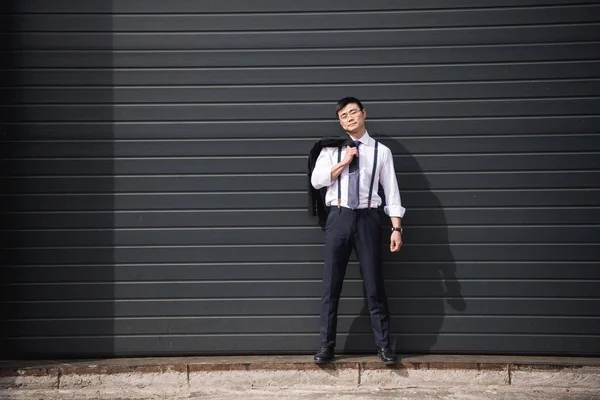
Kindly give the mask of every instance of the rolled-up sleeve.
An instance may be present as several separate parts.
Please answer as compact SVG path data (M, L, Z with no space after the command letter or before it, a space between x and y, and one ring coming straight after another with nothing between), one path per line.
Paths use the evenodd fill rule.
M333 166L331 157L330 152L327 148L323 148L320 153L315 164L311 177L311 183L314 188L318 190L319 189L330 186L332 184L331 177L331 170Z
M403 217L406 211L402 204L399 190L391 151L389 149L385 152L380 175L380 182L384 190L386 202L386 206L384 208L384 212L391 217Z

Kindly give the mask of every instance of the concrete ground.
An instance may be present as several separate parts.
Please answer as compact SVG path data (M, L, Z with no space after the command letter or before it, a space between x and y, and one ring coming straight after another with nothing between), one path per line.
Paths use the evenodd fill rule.
M322 366L315 365L311 356L250 356L228 357L137 358L92 360L60 360L0 361L0 400L277 400L385 400L389 399L434 400L600 400L600 358L580 357L539 357L425 355L421 356L402 356L401 363L393 366L385 366L373 356L339 356L334 363Z
M238 400L356 400L360 399L369 400L480 400L596 400L600 399L600 390L590 389L533 389L490 386L492 387L463 387L398 388L389 390L373 388L364 389L332 388L286 389L277 388L265 389L251 389L239 391L197 391L176 393L178 391L134 391L130 392L116 391L99 391L95 390L85 391L19 391L4 390L0 392L0 400Z

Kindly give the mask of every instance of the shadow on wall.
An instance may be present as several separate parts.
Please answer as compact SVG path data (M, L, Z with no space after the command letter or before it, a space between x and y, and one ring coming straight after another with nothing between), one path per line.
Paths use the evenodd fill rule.
M1 89L4 101L2 120L2 171L0 180L3 192L2 213L3 250L2 267L2 344L0 357L4 359L43 359L111 356L114 352L115 257L114 252L114 142L112 25L112 4L83 2L75 4L67 17L70 23L53 23L51 2L22 2L2 0L2 48L10 50L2 58L3 80ZM88 44L81 34L74 32L58 36L26 33L39 29L30 22L36 17L46 21L40 29L57 32L88 24L77 15L91 8L99 13L94 19L93 28L105 32ZM72 48L85 49L73 51L66 58L52 57L51 51ZM108 50L90 58L87 48ZM50 52L41 56L35 50L44 48Z
M450 309L459 312L464 311L466 306L461 294L460 284L456 277L456 267L448 240L448 229L443 209L439 200L431 190L429 183L416 158L398 140L382 135L378 135L374 138L390 148L394 156L396 173L410 173L404 182L399 177L399 184L403 205L408 210L402 222L405 229L403 239L403 247L399 253L391 254L389 250L389 241L388 230L384 228L384 273L391 317L390 340L396 351L401 354L437 352L435 346L442 329L444 318ZM351 324L344 347L344 353L373 353L375 348L366 299L359 315ZM387 223L386 228L390 226L389 218L383 214ZM433 225L430 229L420 229L426 225ZM408 187L418 192L407 191ZM380 196L384 195L380 186Z

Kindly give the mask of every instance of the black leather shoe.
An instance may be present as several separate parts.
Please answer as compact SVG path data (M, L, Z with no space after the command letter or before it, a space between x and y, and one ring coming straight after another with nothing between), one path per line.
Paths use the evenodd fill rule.
M331 362L334 358L334 348L332 347L323 347L315 354L314 359L315 363L319 364L323 364Z
M391 349L392 348L386 347L382 347L384 348L379 348L377 349L379 358L385 365L389 365L397 363L397 357Z

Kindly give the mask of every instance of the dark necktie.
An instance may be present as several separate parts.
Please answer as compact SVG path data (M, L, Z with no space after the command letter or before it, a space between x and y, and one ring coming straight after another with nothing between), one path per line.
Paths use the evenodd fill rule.
M348 206L352 209L358 208L359 202L359 157L354 157L349 166L349 175L348 198ZM357 150L361 142L355 140Z

